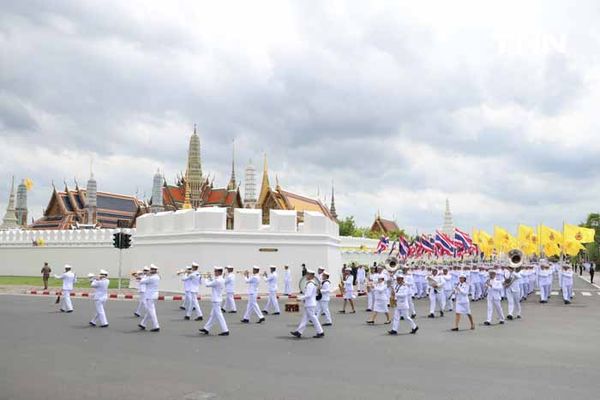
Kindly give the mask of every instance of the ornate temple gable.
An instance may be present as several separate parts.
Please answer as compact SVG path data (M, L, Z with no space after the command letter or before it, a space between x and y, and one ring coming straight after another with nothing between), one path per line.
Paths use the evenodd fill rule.
M387 234L391 232L401 230L398 226L395 221L387 220L382 218L378 215L373 223L371 227L371 232L379 232L383 234Z

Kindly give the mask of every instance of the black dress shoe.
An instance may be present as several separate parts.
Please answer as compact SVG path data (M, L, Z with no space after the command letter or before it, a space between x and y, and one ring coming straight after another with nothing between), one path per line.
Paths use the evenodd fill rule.
M262 310L262 313L266 315L270 314L265 310Z
M317 334L312 337L314 338L323 338L325 336L324 333L317 333Z
M300 333L296 331L289 332L292 333L290 334L298 338L302 337L301 336L301 333Z
M510 320L513 320L513 316L511 315L507 315L507 317L506 318Z
M505 323L503 320L498 322L500 323L499 324L501 325Z
M109 326L109 324L104 324L106 325L101 325L100 328L105 328Z
M276 312L274 313L272 314L274 315L280 315L280 312Z
M219 333L218 336L229 336L229 331L227 331L225 332Z
M433 313L430 313L428 316L428 318L435 318L435 317Z
M265 321L265 320L264 316L262 319L261 317L257 323L260 324Z
M67 311L65 312L67 313L71 313L75 310L69 310Z
M209 331L203 328L198 330L200 331L198 332L204 333L202 334L208 335L209 333Z
M419 329L419 327L417 326L413 329L412 329L410 333L413 334L415 334Z
M249 321L248 319L242 319L241 322L246 324L250 322Z
M190 317L188 316L184 316L184 320L190 320Z
M490 322L486 321L485 320L484 325L489 326L491 325Z
M195 317L195 321L201 321L204 319L202 318L204 317L200 316L196 318Z
M518 319L521 319L521 316L519 315L518 314L516 318Z
M178 307L182 310L185 310L186 308L182 306Z
M343 310L339 310L341 311L338 311L338 313L343 314L347 313Z
M365 322L368 324L374 325L374 321L369 321L371 320Z
M411 318L415 318L416 316L416 314L412 314L411 317Z
M142 330L146 330L146 327L140 324L138 324L138 327Z
M234 314L238 312L236 311L229 311L228 313Z
M401 315L400 320L404 320L404 316L402 316Z
M95 327L96 327L96 324L92 322L89 322L89 325Z
M460 329L456 328L452 328L451 331L457 331Z
M321 325L323 326L332 326L332 323L325 323L323 324Z
M444 312L442 311L440 311L440 317L443 317L444 316Z
M65 312L65 310L61 309L60 310L61 312Z
M160 328L153 328L155 329L151 329L150 332L159 332L160 330Z
M368 312L372 312L372 309L367 308L365 311Z
M397 335L397 331L393 330L391 330L387 332L389 333L387 334L393 335Z
M139 317L137 318L141 317L141 315L137 313L134 313L134 316Z
M221 311L224 313L227 311L223 308L221 308Z

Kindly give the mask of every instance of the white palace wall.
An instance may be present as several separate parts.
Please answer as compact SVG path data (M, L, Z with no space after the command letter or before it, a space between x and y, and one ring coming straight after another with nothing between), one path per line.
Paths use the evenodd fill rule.
M270 225L261 225L261 210L247 209L235 209L234 230L226 230L226 210L222 208L203 208L195 210L183 210L142 215L137 221L137 228L129 231L133 235L132 248L123 250L122 276L127 277L129 273L151 263L160 267L161 291L181 291L182 285L175 272L194 261L200 264L202 272L210 272L214 265L232 265L238 270L250 269L252 265L260 265L262 273L269 264L278 265L280 291L283 290L283 265L289 265L292 272L293 290L297 291L302 262L311 268L324 264L331 272L333 282L339 281L339 274L342 263L337 225L319 212L304 212L304 223L296 224L296 211L271 210ZM55 272L60 272L65 263L71 264L80 277L103 268L108 270L112 278L117 278L119 250L112 247L112 235L119 230L101 230L49 231L0 231L0 275L39 275L43 262L48 261ZM237 274L236 291L243 294L246 290L242 275ZM43 239L45 245L36 247L31 244L38 238ZM260 288L266 292L266 284Z

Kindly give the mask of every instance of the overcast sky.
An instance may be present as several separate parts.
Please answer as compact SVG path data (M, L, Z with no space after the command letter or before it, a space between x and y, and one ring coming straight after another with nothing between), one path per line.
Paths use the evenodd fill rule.
M481 1L297 2L110 1L0 1L0 214L5 211L11 175L31 178L35 185L30 195L30 213L39 218L50 197L52 180L62 190L64 180L85 185L92 157L99 190L150 197L153 173L160 167L170 182L185 166L188 141L195 122L201 135L203 171L214 176L216 186L225 186L230 172L232 138L236 140L236 165L239 178L250 158L261 172L263 151L268 154L272 183L277 173L284 189L329 199L332 179L335 183L337 212L342 216L354 215L360 225L369 225L378 211L409 231L431 231L442 224L445 199L449 197L456 224L465 229L503 225L514 231L517 223L561 225L563 221L579 223L590 212L600 210L600 27L600 9L597 1L498 1L496 6Z

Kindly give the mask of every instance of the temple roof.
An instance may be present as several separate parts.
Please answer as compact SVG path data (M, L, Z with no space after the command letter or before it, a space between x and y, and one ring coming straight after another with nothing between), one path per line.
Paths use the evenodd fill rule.
M379 216L377 216L371 227L371 231L378 232L387 233L395 231L399 231L400 229L396 222L391 220L384 219Z

